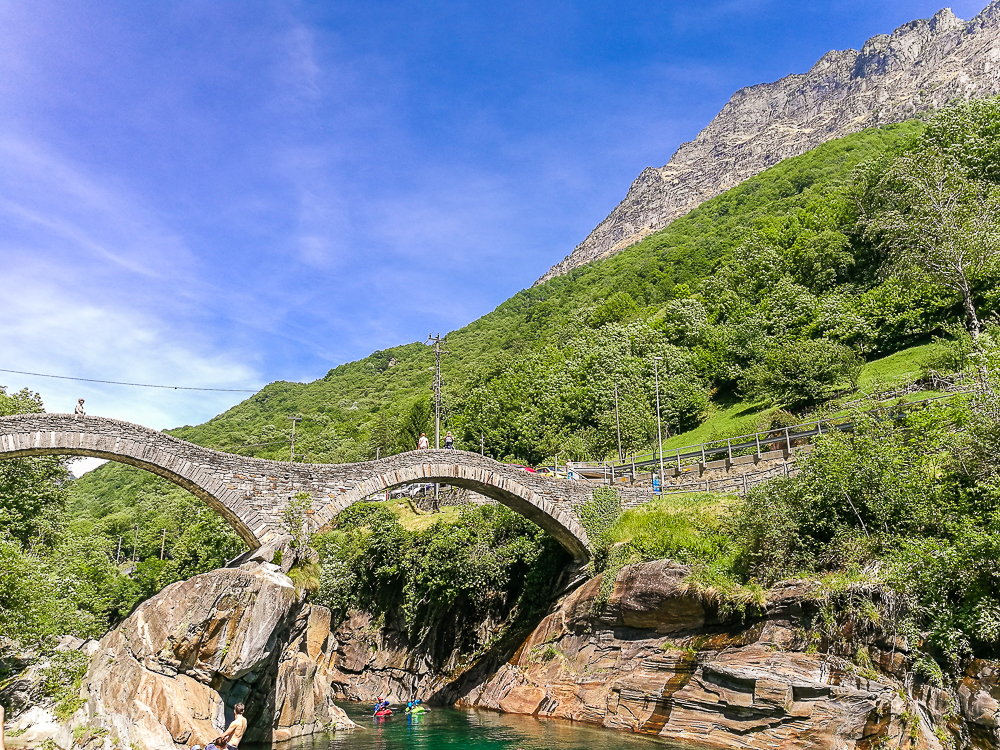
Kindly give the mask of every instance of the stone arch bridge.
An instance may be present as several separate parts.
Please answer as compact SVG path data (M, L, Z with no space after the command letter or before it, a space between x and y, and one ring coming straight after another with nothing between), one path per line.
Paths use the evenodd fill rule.
M366 497L402 484L417 482L436 482L473 490L494 499L537 524L580 561L590 558L589 542L575 509L590 497L592 488L585 483L536 475L473 453L455 450L431 450L413 451L374 461L340 465L292 463L240 456L202 447L145 427L107 418L53 414L32 414L0 417L0 458L52 455L91 456L126 463L160 475L198 496L225 519L253 549L283 536L282 513L290 499L303 491L312 497L307 523L313 532L329 526L341 510Z

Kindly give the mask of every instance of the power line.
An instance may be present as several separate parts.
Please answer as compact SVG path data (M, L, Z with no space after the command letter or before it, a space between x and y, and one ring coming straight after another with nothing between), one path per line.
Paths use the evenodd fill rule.
M146 384L83 378L63 376L18 371L0 368L1 372L32 376L68 380L86 382L141 387L180 390L226 392L257 393L259 390L191 387Z
M279 440L281 441L276 441L254 444L239 445L233 446L228 446L220 448L211 448L214 450L225 451L235 450L252 447L258 447L282 444L287 444L290 440Z

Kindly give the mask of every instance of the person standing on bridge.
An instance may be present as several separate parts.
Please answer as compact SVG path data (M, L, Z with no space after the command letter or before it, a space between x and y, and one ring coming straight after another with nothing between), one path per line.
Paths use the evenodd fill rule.
M425 434L422 432L418 442L417 448L421 450L429 448L429 441Z
M85 416L86 414L84 407L84 398L79 398L74 410L74 416L76 417Z
M454 439L450 431L448 431L445 437L444 441L445 445L445 449L454 449Z

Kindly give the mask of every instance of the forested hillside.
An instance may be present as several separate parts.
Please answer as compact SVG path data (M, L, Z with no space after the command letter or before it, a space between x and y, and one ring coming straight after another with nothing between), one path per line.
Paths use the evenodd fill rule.
M992 102L964 111L962 126L950 115L939 116L929 130L920 122L867 130L786 161L709 202L625 252L521 292L476 322L449 334L444 362L445 428L456 434L457 445L501 458L538 464L559 454L565 459L604 458L616 451L614 392L617 383L624 451L649 449L655 438L653 357L659 357L662 414L669 435L690 430L721 406L743 396L796 408L807 407L851 385L861 363L929 339L964 319L961 294L927 277L887 263L890 246L875 227L876 204L895 189L886 176L901 154L933 151L957 126L977 130L969 138L984 138L996 105ZM295 451L306 461L347 462L414 448L419 432L431 430L431 348L414 342L332 369L323 379L307 384L274 383L238 406L200 426L180 428L172 434L203 444L276 459L288 456L289 416L302 415ZM997 305L993 273L972 274L974 300L987 313Z

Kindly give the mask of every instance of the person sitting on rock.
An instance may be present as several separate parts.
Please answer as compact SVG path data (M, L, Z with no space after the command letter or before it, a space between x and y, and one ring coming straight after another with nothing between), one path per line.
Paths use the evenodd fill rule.
M225 743L221 745L219 750L236 750L247 728L247 722L243 715L245 707L243 703L239 703L234 706L234 718L224 734L219 739Z

